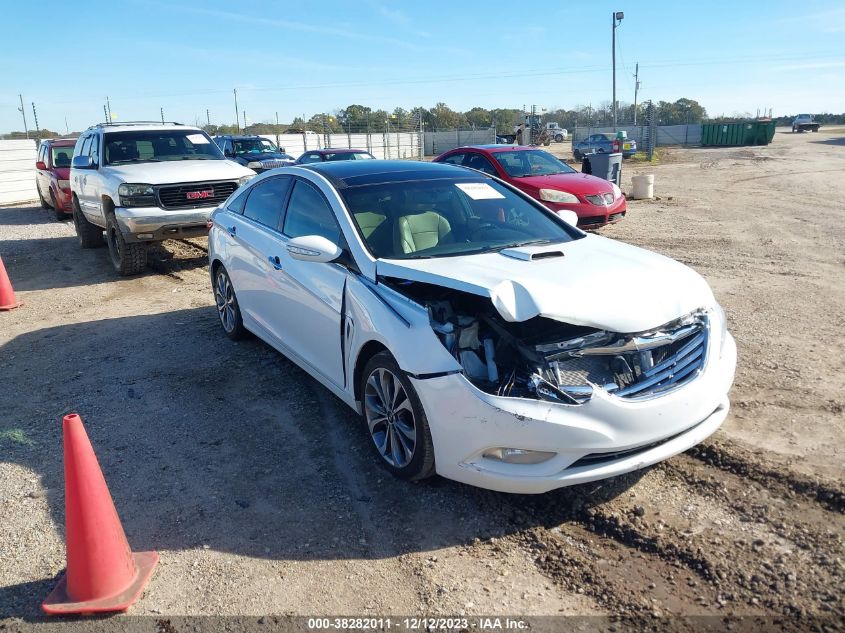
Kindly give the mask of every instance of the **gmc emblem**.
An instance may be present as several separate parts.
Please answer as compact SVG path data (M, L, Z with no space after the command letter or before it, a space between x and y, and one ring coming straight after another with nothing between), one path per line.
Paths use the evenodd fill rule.
M214 193L213 188L208 190L196 191L186 193L186 199L191 200L209 198L213 197Z

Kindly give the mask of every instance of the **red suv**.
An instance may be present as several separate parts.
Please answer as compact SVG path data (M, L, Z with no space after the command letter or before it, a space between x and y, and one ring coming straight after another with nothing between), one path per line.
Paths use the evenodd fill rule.
M461 147L448 151L435 158L434 162L450 163L478 170L497 177L520 189L552 210L572 210L578 215L578 227L586 229L594 229L620 220L625 216L627 208L626 200L617 185L603 179L578 172L547 152L533 147L498 144Z
M53 208L58 220L64 219L72 212L69 176L74 147L76 143L75 137L67 139L53 139L43 140L39 147L36 165L36 182L38 193L42 208Z

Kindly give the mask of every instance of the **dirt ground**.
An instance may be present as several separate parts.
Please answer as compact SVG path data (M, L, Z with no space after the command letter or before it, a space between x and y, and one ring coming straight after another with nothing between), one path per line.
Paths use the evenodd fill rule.
M152 254L150 272L128 280L115 277L104 250L80 250L70 222L55 222L48 211L30 207L0 208L0 251L23 308L0 314L0 628L33 619L64 566L61 415L72 410L82 415L134 550L158 550L162 561L133 615L413 615L430 614L625 615L660 628L661 616L710 614L831 618L827 624L843 623L845 578L843 452L845 429L845 203L845 134L815 134L778 133L770 147L665 150L658 165L624 163L624 191L635 173L655 173L657 199L629 202L628 217L600 233L677 258L704 274L727 313L741 353L730 416L722 429L703 445L643 472L534 497L512 496L475 489L437 478L413 485L393 479L375 462L362 421L296 366L256 339L234 344L222 334L210 292L204 240L166 243Z

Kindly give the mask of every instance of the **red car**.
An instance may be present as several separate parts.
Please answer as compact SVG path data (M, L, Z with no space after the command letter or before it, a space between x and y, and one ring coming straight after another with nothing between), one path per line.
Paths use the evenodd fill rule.
M65 219L66 215L72 213L70 184L69 176L74 147L76 143L76 138L70 139L53 139L43 140L39 146L36 165L36 182L38 193L42 208L53 208L58 220Z
M460 165L478 170L497 177L520 189L552 210L572 210L578 215L578 226L585 229L594 229L620 220L625 216L627 208L626 200L617 185L603 179L578 172L547 152L534 147L506 145L498 144L460 147L441 154L433 161Z

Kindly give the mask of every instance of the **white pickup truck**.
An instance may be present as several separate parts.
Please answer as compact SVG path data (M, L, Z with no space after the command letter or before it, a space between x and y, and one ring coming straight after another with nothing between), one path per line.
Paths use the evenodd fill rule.
M546 125L546 131L551 140L555 142L562 142L567 140L568 136L568 132L566 128L561 128L557 122L548 122Z
M121 275L137 274L146 267L148 242L207 235L207 222L212 211L234 191L255 175L254 171L225 158L221 150L202 129L183 125L141 122L94 125L81 134L74 148L70 174L72 214L77 235L83 249L103 246L104 231L114 269Z

